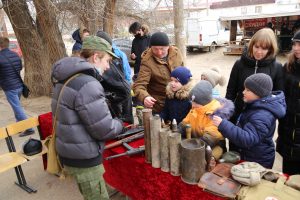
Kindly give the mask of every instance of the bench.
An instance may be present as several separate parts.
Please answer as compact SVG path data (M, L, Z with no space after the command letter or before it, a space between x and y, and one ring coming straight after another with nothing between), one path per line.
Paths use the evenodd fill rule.
M14 183L21 188L29 193L35 193L37 190L29 186L26 181L21 165L42 155L48 152L42 140L43 147L42 152L38 154L32 156L28 156L23 153L21 149L16 149L12 136L17 135L30 128L38 127L37 128L39 132L39 123L38 118L33 117L28 119L14 123L9 125L4 128L0 128L0 140L5 138L9 152L0 154L0 173L4 172L10 169L14 168L18 181Z

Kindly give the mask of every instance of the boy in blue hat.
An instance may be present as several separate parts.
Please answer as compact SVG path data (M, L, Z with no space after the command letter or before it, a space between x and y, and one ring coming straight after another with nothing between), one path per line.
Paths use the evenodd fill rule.
M189 69L185 67L181 66L179 66L171 72L171 80L168 84L166 88L166 96L165 105L163 110L160 115L162 119L166 122L171 122L174 118L178 124L179 123L183 120L190 110L191 108L191 102L189 99L189 93L192 88L192 83L191 79L192 75Z

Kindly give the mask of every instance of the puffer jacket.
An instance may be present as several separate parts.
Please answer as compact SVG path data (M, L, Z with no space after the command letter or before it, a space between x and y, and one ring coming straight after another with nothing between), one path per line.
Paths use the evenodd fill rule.
M274 143L272 139L275 131L276 125L276 119L284 117L286 110L286 106L284 93L282 91L278 91L267 97L262 98L246 104L246 106L244 110L241 114L236 125L229 121L224 118L218 128L224 137L229 139L229 141L236 145L237 149L236 149L241 155L241 160L256 162L267 168L272 168L274 162L275 156L275 148Z
M277 146L277 150L284 159L291 161L300 161L300 63L295 62L293 72L288 72L284 69L285 79L285 88L284 90L286 99L287 107L287 114L283 119L279 120L278 133Z
M168 54L167 61L159 59L153 55L151 48L147 49L142 55L141 68L137 79L134 83L133 88L135 94L139 101L144 102L145 97L151 96L157 100L153 108L153 112L157 113L161 112L164 106L166 95L165 90L167 85L170 81L170 75L172 70L179 66L183 66L183 61L182 56L180 52L177 47L170 46Z
M121 132L123 128L121 121L112 118L105 100L104 90L99 81L101 77L97 75L96 71L90 63L83 59L76 57L68 57L60 60L55 63L52 70L52 79L55 84L53 89L53 93L51 106L53 115L53 121L56 121L56 149L61 160L66 165L76 167L90 167L98 165L102 162L102 154L104 143L106 140L115 136ZM57 100L63 84L69 78L78 73L83 73L70 81L63 91L59 104ZM56 117L55 114L57 104L59 110Z
M160 114L161 118L167 121L171 121L175 119L177 123L180 123L186 116L189 112L192 106L192 104L190 100L189 99L189 93L193 86L193 83L194 82L190 81L179 90L175 92L172 91L170 83L167 85L166 89L166 93L167 97L165 101L164 109L163 110Z
M213 124L212 117L215 114L221 117L227 117L232 115L234 108L233 104L231 101L224 98L220 98L218 99L214 99L209 103L201 107L197 108L192 108L188 114L184 119L181 126L183 126L187 124L191 124L192 133L193 135L201 137L205 134L207 134L211 135L214 139L218 140L222 140L224 139L221 133L219 132L217 127Z
M230 78L228 84L225 98L233 101L235 105L235 112L231 120L231 121L235 123L244 106L243 98L244 82L246 78L253 74L258 73L263 73L268 75L272 78L273 84L273 91L279 90L283 90L283 78L282 65L275 60L277 59L274 58L257 61L253 58L249 57L247 53L247 49L245 49L240 59L236 61L231 71Z
M22 88L23 86L22 80L21 80L19 75L22 68L22 63L20 58L16 53L12 51L7 48L0 50L0 87L5 91L13 90L15 89Z

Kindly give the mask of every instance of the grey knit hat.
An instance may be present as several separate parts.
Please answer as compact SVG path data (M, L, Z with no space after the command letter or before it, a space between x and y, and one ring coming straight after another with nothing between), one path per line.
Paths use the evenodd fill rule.
M258 73L250 76L245 80L244 85L244 86L258 96L262 98L263 97L269 96L271 94L273 86L273 83L271 78L269 75L262 73Z
M190 97L192 100L192 101L196 103L204 106L212 101L212 86L209 82L205 80L201 80L196 84L190 92Z

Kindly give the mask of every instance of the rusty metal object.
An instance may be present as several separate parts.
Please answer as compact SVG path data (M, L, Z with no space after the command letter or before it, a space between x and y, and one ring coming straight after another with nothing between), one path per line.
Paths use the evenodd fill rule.
M191 138L193 139L186 139L181 142L181 172L182 170L181 178L185 183L190 184L197 184L199 181L201 177L206 171L205 146L205 142L201 140L196 138Z
M191 139L191 134L192 130L191 129L191 125L190 124L186 124L185 129L186 135L186 139Z
M181 135L179 132L175 132L171 134L170 133L168 140L169 138L169 142L170 160L170 171L171 175L175 176L179 176L181 174L180 167L180 151Z
M142 110L143 116L144 134L145 152L145 162L147 163L151 163L151 143L150 126L150 117L152 117L152 109L144 109Z
M161 170L165 172L169 172L170 170L169 150L168 137L171 132L170 128L162 128L160 132L160 160Z
M161 127L161 119L159 115L157 114L151 118L150 123L151 144L151 153L152 163L152 167L156 168L160 168L160 147L159 138L159 134Z

